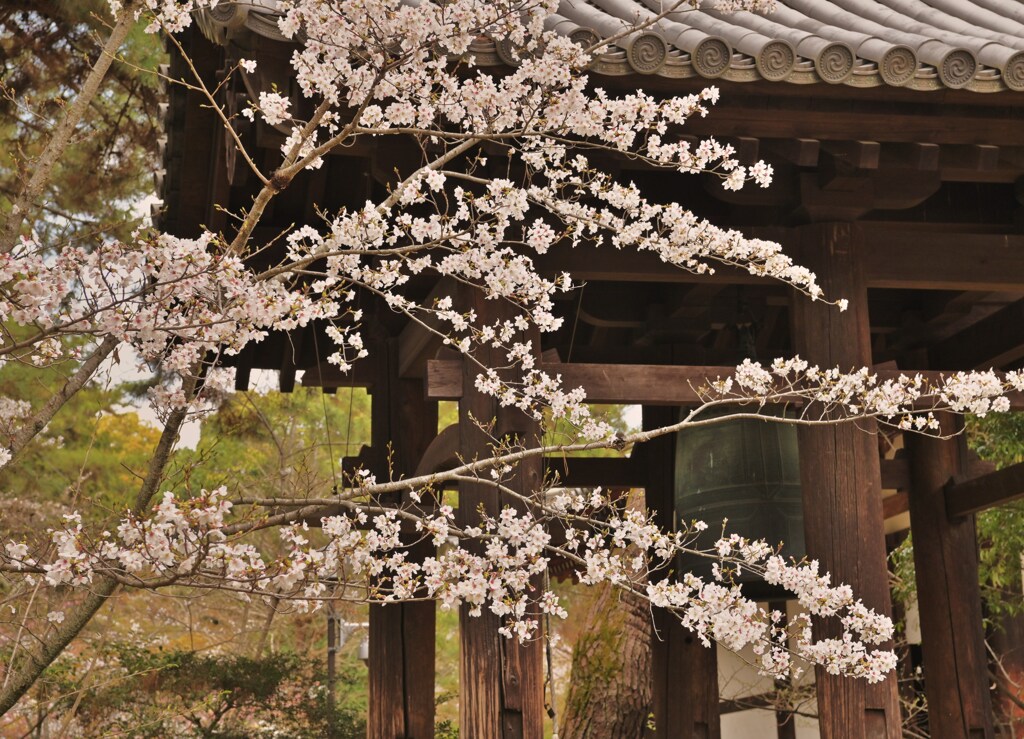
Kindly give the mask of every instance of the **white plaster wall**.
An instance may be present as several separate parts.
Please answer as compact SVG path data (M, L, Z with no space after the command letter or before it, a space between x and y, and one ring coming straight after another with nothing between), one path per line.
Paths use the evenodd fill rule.
M717 646L720 696L723 701L770 692L775 686L770 678L758 675L757 671L752 665L754 654L748 651L738 655ZM773 739L777 736L774 711L762 709L753 709L722 715L721 720L722 739ZM819 739L820 734L817 720L799 715L796 719L796 739ZM799 678L799 684L813 685L814 679L813 671L809 671ZM796 614L796 602L789 602L788 607L790 619ZM812 697L809 704L804 707L809 712L815 712L815 706Z

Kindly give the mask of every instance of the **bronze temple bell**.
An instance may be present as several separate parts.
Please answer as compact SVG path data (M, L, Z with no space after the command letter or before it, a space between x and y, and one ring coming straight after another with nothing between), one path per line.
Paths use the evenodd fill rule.
M696 519L705 521L709 528L698 537L696 545L701 548L709 547L721 536L721 520L726 519L725 535L735 533L752 540L763 539L774 547L783 541L782 556L800 559L805 555L798 442L796 426L771 420L734 419L712 424L686 428L677 434L675 462L674 504L676 525ZM777 598L781 594L753 573L742 572L736 579L750 598ZM702 578L710 577L713 559L686 554L678 563L681 572L691 571ZM697 418L713 418L714 414L702 415ZM777 417L783 413L768 410ZM719 416L733 411L721 411Z

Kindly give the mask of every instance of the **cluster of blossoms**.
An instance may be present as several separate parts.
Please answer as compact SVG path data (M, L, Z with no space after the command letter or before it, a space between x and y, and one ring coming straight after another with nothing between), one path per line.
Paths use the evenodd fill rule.
M1009 392L1024 392L1024 371L999 372L991 371L958 372L936 378L928 378L920 374L910 376L901 374L885 378L866 368L845 372L837 368L823 369L798 357L787 359L777 359L767 368L756 362L746 359L730 377L714 379L704 390L706 398L711 401L766 404L783 402L804 404L800 421L831 421L868 416L874 417L908 431L928 431L937 429L938 425L931 411L940 409L983 416L990 412L1007 412L1010 408Z
M319 607L326 599L349 598L385 603L424 597L437 598L444 609L466 605L470 616L480 616L485 610L501 618L501 634L524 641L538 637L540 614L567 617L556 595L540 586L540 576L555 557L569 561L583 584L610 582L646 598L652 606L669 609L707 645L713 639L735 651L751 646L764 674L783 675L799 670L798 661L823 665L830 671L879 681L895 666L893 653L870 647L892 640L893 623L855 600L849 586L831 586L828 574L818 574L818 564L786 562L763 542L750 542L735 535L720 539L711 550L695 550L689 545L703 524L666 534L644 512L623 509L599 489L586 494L562 492L524 512L505 506L497 516L481 515L476 525L458 527L453 509L445 504L425 512L418 507L382 509L352 504L350 513L322 515L319 533L305 525L281 528L282 551L270 555L237 539L246 521L231 524L226 520L233 509L224 487L181 500L168 491L147 518L125 517L115 531L89 537L78 514L67 514L63 526L50 532L52 549L48 559L37 559L26 542L6 542L0 569L40 576L47 585L89 586L97 576L112 577L129 586L212 585L244 595L295 601L300 608ZM759 608L730 578L738 568L750 569L794 594L807 613L784 628L778 626L778 616ZM716 560L715 578L707 583L687 573L678 581L662 577L680 554L697 552ZM843 632L839 639L813 640L808 616L836 619ZM432 542L437 554L413 560L409 554L410 537ZM562 541L554 541L548 523L555 517L571 522Z
M158 360L165 370L183 373L209 352L238 353L248 342L262 340L270 329L290 329L317 319L337 317L342 311L336 301L323 298L313 299L279 279L265 279L249 270L241 259L224 252L208 232L196 240L163 235L153 238L140 237L128 244L116 242L102 244L90 250L69 246L50 256L39 243L25 238L14 252L0 256L0 320L31 328L30 336L5 335L0 343L0 358L42 361L51 358L45 349L62 337L113 337L134 347L145 360Z
M685 172L719 172L729 188L738 189L748 178L767 186L772 168L759 162L748 170L735 161L733 148L710 139L695 145L678 140L675 129L717 100L717 89L661 101L643 92L617 97L589 88L586 70L591 54L544 26L544 19L558 8L551 0L458 1L412 4L389 0L354 4L284 0L264 5L277 11L282 34L300 41L292 59L298 86L306 96L326 102L311 121L293 121L291 101L275 91L261 90L246 114L278 127L288 136L286 161L317 167L326 151L364 139L392 135L421 137L436 154L395 186L389 199L337 214L324 235L307 228L290 246L283 270L303 270L325 256L328 263L314 289L336 291L338 285L358 285L384 295L393 309L414 313L428 310L403 298L400 287L413 275L428 271L466 281L519 306L533 327L550 332L562 323L552 312L550 294L571 287L570 278L543 279L528 252L543 254L556 242L601 244L652 251L669 263L698 272L712 271L714 263L732 264L788 282L816 297L821 296L812 274L796 265L774 244L718 229L676 205L652 204L631 184L621 184L595 168L566 141L586 141L588 146L624 152L657 166ZM481 36L508 39L521 55L520 64L508 75L466 74L476 64L469 47ZM509 161L518 159L527 171L521 181L494 177L481 156L464 168L459 157L486 140L500 142ZM190 13L217 5L216 0L148 1L143 3L156 22L173 32L190 23ZM449 339L466 353L499 327L482 322ZM241 67L252 73L253 62L240 59ZM337 355L333 360L344 368L349 360Z

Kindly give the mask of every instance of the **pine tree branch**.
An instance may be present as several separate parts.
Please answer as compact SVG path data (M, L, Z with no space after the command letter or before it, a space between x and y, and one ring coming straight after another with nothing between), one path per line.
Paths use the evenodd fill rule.
M128 2L122 9L102 51L74 101L68 109L64 119L60 122L39 158L32 164L32 175L22 189L0 234L0 254L8 254L14 249L23 225L30 212L50 180L54 167L70 143L77 127L100 89L119 48L123 44L135 22L136 2Z

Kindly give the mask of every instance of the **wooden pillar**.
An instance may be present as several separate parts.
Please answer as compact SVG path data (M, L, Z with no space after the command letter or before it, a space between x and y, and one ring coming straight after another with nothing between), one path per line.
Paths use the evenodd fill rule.
M929 732L932 739L990 739L994 734L978 575L978 559L974 515L950 522L946 514L944 489L950 478L967 470L964 436L942 439L907 433L904 438L911 456L910 514L921 628L925 690L928 701ZM963 430L960 419L947 412L939 415L942 435Z
M886 614L891 613L881 499L880 465L874 422L863 422L798 428L807 554L833 575L833 583L848 583L867 606ZM814 364L846 370L871 364L867 293L860 256L861 232L856 225L839 223L805 226L800 233L800 263L812 269L829 299L848 298L851 307L845 312L797 294L791 303L794 351ZM893 677L875 685L847 677L831 676L818 667L816 677L821 734L824 739L898 739L901 734L896 681ZM835 636L838 623L815 623L816 638Z
M427 601L369 606L369 701L368 736L383 739L417 739L433 737L435 709L435 603ZM399 380L397 374L397 343L390 339L382 342L376 351L380 359L379 382L375 384L372 399L372 431L373 471L381 481L391 474L396 476L411 475L437 429L437 404L425 400L421 382L417 380ZM420 542L410 555L421 558L434 552L429 542ZM389 471L387 457L389 444L391 456Z
M500 620L485 606L480 617L469 616L469 606L460 608L460 732L462 736L501 739L529 739L543 736L544 699L543 684L543 641L539 638L524 646L499 634ZM538 443L539 427L520 412L499 409L495 400L476 391L475 380L480 368L467 362L463 364L463 394L459 404L460 457L466 461L486 458L492 454L492 440L512 433L530 445ZM506 504L522 510L522 505L503 496L492 486L479 483L460 483L456 522L461 526L479 525L479 510L495 517ZM536 491L542 483L542 460L538 457L519 464L507 486L522 494ZM463 304L475 310L481 321L490 322L504 315L509 308L498 301L486 300L478 290L464 289ZM491 366L503 366L508 362L500 350L489 350L494 355L480 357Z
M716 646L704 647L692 632L682 626L677 617L663 609L654 609L654 630L652 648L653 711L656 737L684 737L688 739L720 739L719 699ZM675 435L667 435L647 442L639 451L644 457L648 471L648 482L645 492L646 507L654 512L656 521L661 528L669 530L673 527ZM645 406L643 410L644 429L653 429L674 423L679 419L676 408Z

